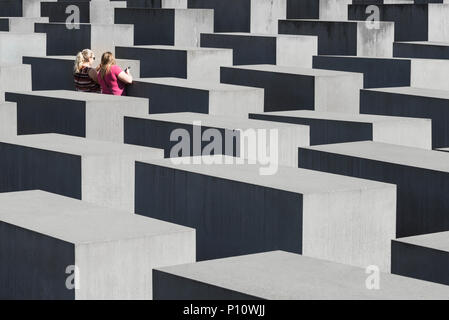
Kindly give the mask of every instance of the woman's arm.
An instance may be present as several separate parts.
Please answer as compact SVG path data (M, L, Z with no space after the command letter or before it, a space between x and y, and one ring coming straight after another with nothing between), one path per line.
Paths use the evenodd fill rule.
M96 73L95 69L91 68L90 69L88 73L89 77L95 82L98 83L97 75L97 71Z
M127 84L131 84L133 82L133 78L130 73L128 69L127 72L123 71L118 74L118 79Z

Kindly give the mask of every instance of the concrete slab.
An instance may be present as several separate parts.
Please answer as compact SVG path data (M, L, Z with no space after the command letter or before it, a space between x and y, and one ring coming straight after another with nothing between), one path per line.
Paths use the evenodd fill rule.
M317 37L313 36L270 35L243 33L213 33L207 34L203 33L201 36L201 47L228 48L233 50L233 61L234 65L264 64L273 64L289 66L308 67L312 67L312 56L317 54Z
M134 212L134 183L135 161L163 157L163 150L126 145L55 134L42 134L3 138L0 142L0 170L2 179L0 181L0 192L6 192L39 189L82 200L115 209L121 209Z
M165 45L188 46L199 46L201 33L213 32L214 15L213 10L205 9L162 9L140 8L115 8L115 23L122 24L134 24L134 45Z
M310 111L311 110L298 110L296 111L270 112L254 114L250 114L250 118L269 121L275 121L309 126L310 130L310 141L311 145L315 145L346 142L370 140L381 142L428 149L432 149L431 125L431 120L427 119L418 119L403 117L395 117L371 115L350 114Z
M34 33L34 23L49 23L48 18L42 17L9 17L7 18L0 18L0 31L6 31L20 33Z
M449 59L449 42L439 42L419 41L414 42L395 42L393 49L393 55L396 57L418 58L437 59Z
M95 52L99 53L98 56L101 57L101 53L108 51L115 53L114 46L126 46L133 45L133 25L117 24L75 24L79 28L68 29L66 23L35 23L35 32L40 33L45 33L47 36L47 45L46 49L47 55L74 55L81 50L85 48L89 48ZM37 54L28 53L27 56L34 56Z
M432 148L445 147L449 145L449 135L447 134L449 126L449 117L447 113L449 106L449 95L448 91L408 87L399 87L395 88L365 89L360 90L360 113L418 118L426 118L432 120Z
M23 56L23 63L31 65L32 73L32 90L75 90L73 75L73 69L75 58L75 56L51 56L41 57ZM140 61L136 60L122 59L116 59L116 63L124 70L128 67L131 67L132 76L137 78L140 77ZM100 61L99 57L93 65L95 68ZM101 56L101 52L96 52L97 56ZM48 77L48 73L52 75L52 77Z
M333 173L396 184L398 188L397 201L397 237L402 237L449 230L449 216L448 211L449 203L446 193L449 176L449 154L441 152L368 141L316 146L299 149L299 167Z
M258 299L281 300L373 300L412 300L435 299L446 300L449 295L449 287L380 272L380 288L376 290L368 289L366 285L367 275L365 268L359 268L280 251L256 254L155 269L153 274L154 292L154 298L158 300L171 299L217 300Z
M18 90L22 91L31 91L32 87L31 85L32 81L32 75L30 66L21 64L15 65L0 65L0 103L5 101L5 92Z
M410 86L412 69L412 61L408 59L400 59L352 56L331 56L321 55L313 57L313 68L331 70L363 73L364 77L364 88L396 87L401 86Z
M17 127L19 135L46 133L56 133L84 137L91 139L108 141L120 143L124 142L124 125L123 120L125 115L136 116L143 116L148 114L148 100L139 98L107 95L61 90L53 91L15 92L6 92L6 100L17 103Z
M2 267L0 273L0 298L8 299L152 299L152 268L195 262L195 230L188 228L132 214L125 211L117 211L69 198L41 191L26 191L0 194L0 231L1 236L0 256L2 260ZM67 284L79 284L78 288L67 287ZM75 265L78 272L71 270ZM28 271L31 265L34 272Z
M0 13L0 17L40 17L40 4L43 0L1 0ZM54 2L58 0L45 0L47 2Z
M434 89L449 90L449 84L445 80L449 71L449 61L441 59L424 59L386 58L343 56L314 56L314 68L337 70L341 71L360 72L364 73L364 88L371 88L409 86Z
M107 24L114 24L114 8L126 8L126 1L111 1L107 0L83 1L64 0L62 1L47 3L49 2L41 2L41 16L45 17L49 17L50 22L58 22L65 23L70 15L73 14L71 10L67 14L67 7L71 5L77 6L79 10L80 23Z
M449 232L434 233L392 240L392 272L404 276L438 283L442 284L449 285Z
M379 22L379 29L370 29L364 21L325 21L308 19L310 20L279 20L279 34L313 35L318 36L318 55L340 55L363 56L388 57L392 57L392 45L394 41L394 22Z
M155 46L142 46L126 47L116 46L116 54L118 58L125 59L140 60L141 65L140 74L141 78L154 77L175 77L193 80L197 80L219 82L220 66L232 66L232 50L228 49L201 48L191 47Z
M17 107L15 103L7 102L0 102L0 138L8 137L17 135Z
M279 249L348 264L362 266L377 264L381 270L390 270L390 242L395 232L395 197L396 187L393 185L299 169L279 166L273 175L261 175L261 164L236 163L233 158L220 156L183 158L191 164L166 159L155 161L136 162L136 213L154 218L195 228L197 232L197 260L205 260ZM232 164L216 164L227 162Z
M28 55L45 56L46 52L46 36L42 34L30 33L22 33L0 32L0 65L17 65L22 63L22 56Z
M229 116L247 118L250 112L263 112L264 104L264 94L263 89L241 86L216 83L209 81L198 81L175 78L142 78L134 81L132 85L128 87L128 95L138 97L150 98L150 113L192 112L205 113L213 115Z
M265 132L266 136L270 137L270 131L275 130L278 135L278 145L277 149L279 165L297 167L297 147L309 145L309 127L300 125L292 125L280 123L209 115L194 113L172 113L168 114L151 115L144 117L125 117L125 143L164 149L165 157L176 156L183 157L220 154L232 156L240 156L246 159L256 159L258 155L252 155L250 150L258 145L261 138L259 132ZM171 141L171 133L178 129L186 130L192 138L197 137L200 148L194 148L192 143L188 152L171 155L171 151L178 141ZM214 149L207 151L206 147L213 139L202 141L202 137L206 137L213 129L222 137L218 150ZM256 136L255 141L245 141L253 132ZM226 146L229 141L224 138L235 139L232 146Z
M320 111L359 113L359 91L363 86L363 75L358 73L341 72L335 71L304 68L267 65L248 65L250 66L226 67L221 67L221 82L230 84L259 87L265 89L265 111L280 111L304 109L312 109Z

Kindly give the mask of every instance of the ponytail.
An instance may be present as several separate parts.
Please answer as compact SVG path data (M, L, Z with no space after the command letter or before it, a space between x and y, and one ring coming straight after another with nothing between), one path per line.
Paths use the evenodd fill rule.
M77 53L74 65L74 73L78 73L84 63L89 61L89 58L93 57L93 51L92 51L89 49L85 49L82 51Z

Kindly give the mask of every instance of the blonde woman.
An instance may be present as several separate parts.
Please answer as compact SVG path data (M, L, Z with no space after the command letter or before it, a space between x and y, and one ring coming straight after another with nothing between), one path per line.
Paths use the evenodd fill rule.
M76 57L74 68L74 79L75 87L76 91L87 92L93 92L100 93L100 87L97 80L97 72L92 66L95 59L95 56L92 50L85 49L78 53Z
M127 84L131 84L133 80L128 67L124 72L118 65L117 67L115 59L111 52L105 52L102 56L101 63L99 67L97 78L102 90L102 94L121 95L125 95L125 89Z

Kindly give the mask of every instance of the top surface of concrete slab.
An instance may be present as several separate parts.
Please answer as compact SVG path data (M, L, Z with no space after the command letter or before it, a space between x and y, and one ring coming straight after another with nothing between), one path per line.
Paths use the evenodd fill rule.
M293 38L291 39L305 38L316 39L317 37L318 36L308 35L300 35L280 34L269 34L255 33L235 32L217 32L213 33L203 33L201 34L216 35L222 35L239 36L256 37L277 38Z
M6 193L0 193L0 221L14 225L72 243L76 244L111 241L154 236L171 233L186 232L192 232L193 229L141 216L126 212L102 207L78 200L38 190L30 191Z
M449 153L422 149L390 144L368 141L361 141L359 142L353 142L333 144L315 146L306 148L310 149L332 153L373 160L414 167L444 172L449 172Z
M215 52L220 52L227 51L232 52L232 49L217 48L199 47L191 47L179 46L159 45L137 45L133 46L126 47L128 48L139 48L144 49L165 50L171 50L184 51Z
M91 93L80 92L67 90L51 90L49 91L15 91L11 92L11 93L42 97L63 99L84 101L89 102L95 101L116 102L131 103L134 101L144 102L149 100L145 98L132 97L126 96L117 96L105 94Z
M194 121L201 121L201 125L229 129L260 129L276 128L280 129L285 128L290 128L294 129L302 127L308 131L308 126L305 126L293 124L287 124L280 122L267 121L248 119L243 119L232 117L219 116L197 113L191 113L188 112L184 113L178 113L156 114L149 115L143 118L153 120L189 124L193 124Z
M158 269L165 272L220 287L267 299L418 299L447 299L449 295L449 287L437 284L385 273L381 273L381 284L379 290L370 290L366 288L366 276L365 269L327 261L279 251L207 261Z
M236 159L231 157L218 155L214 156L194 157L188 158L191 164L180 164L174 162L187 158L167 159L154 159L144 162L164 167L230 180L282 190L301 194L324 193L330 193L340 191L347 191L388 188L395 188L395 185L344 176L297 168L279 166L277 172L272 175L261 175L259 171L262 165L256 164L249 164L246 159L244 164L236 164ZM204 157L208 160L215 159L223 164L195 164L195 160L204 162ZM227 160L234 164L226 164L226 160Z
M426 247L438 250L449 252L449 231L443 232L427 234L396 239L398 241L424 247Z
M63 153L87 156L92 155L97 155L101 156L106 155L114 155L118 156L122 155L143 154L150 159L163 157L163 150L154 148L145 147L94 140L71 136L58 134L38 134L34 135L24 135L13 137L7 137L0 139L0 143L5 143L19 145L33 148L49 150Z
M339 113L333 112L324 112L309 110L295 110L291 111L284 111L272 112L258 113L261 115L268 115L286 117L292 117L316 119L333 120L340 121L373 123L405 121L413 123L413 122L432 121L429 119L421 119L405 117L399 117L387 116L364 114Z
M258 90L262 91L264 89L254 87L234 85L221 83L217 83L210 81L193 80L187 79L177 78L166 77L162 78L143 78L135 79L134 81L144 82L148 83L157 84L187 88L203 90L233 91L239 91Z
M449 42L445 42L429 41L395 41L395 43L408 44L426 45L439 46L449 46Z
M444 90L432 89L423 88L409 87L392 87L388 88L383 88L367 89L363 89L369 91L374 91L399 94L408 95L427 97L443 99L449 99L449 91Z
M280 73L313 76L318 76L323 77L330 76L328 77L337 76L341 76L358 75L363 78L363 73L348 72L320 69L305 68L299 67L295 67L272 65L240 65L238 66L225 66L228 68L242 69L259 71L268 72Z

